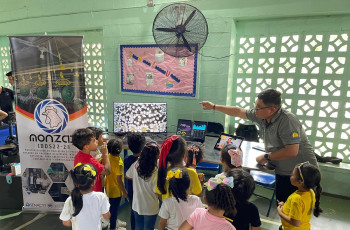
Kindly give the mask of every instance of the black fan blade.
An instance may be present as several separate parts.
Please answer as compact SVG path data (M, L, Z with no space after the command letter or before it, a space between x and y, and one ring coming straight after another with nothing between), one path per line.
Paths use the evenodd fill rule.
M156 30L166 32L175 32L178 30L175 28L156 28Z
M192 12L187 19L183 25L185 27L193 17L196 11L197 10L193 10Z
M191 52L192 52L190 47L185 37L184 36L183 34L182 37L182 38L187 49Z

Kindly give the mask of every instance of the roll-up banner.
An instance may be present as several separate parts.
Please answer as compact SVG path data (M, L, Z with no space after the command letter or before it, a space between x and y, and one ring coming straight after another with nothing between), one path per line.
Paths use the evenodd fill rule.
M24 210L39 211L60 211L63 207L64 202L73 188L73 184L69 176L69 172L73 167L74 156L78 150L72 145L72 133L78 128L83 128L88 126L85 86L83 53L83 36L10 36L12 68L15 81L17 134L18 138L20 159L22 172L22 183L24 206Z

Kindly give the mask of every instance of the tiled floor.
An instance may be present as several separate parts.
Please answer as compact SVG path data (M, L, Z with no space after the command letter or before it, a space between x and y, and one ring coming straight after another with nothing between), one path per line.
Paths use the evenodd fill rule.
M21 230L19 229L27 230L39 230L43 229L58 230L66 230L71 228L64 227L58 218L59 214L53 214L23 213L19 210L0 209L0 230ZM323 195L321 198L321 206L324 211L319 218L313 217L312 220L312 230L324 230L328 229L337 230L346 230L350 229L350 200L337 198ZM252 201L257 205L261 214L262 225L262 229L267 230L277 230L280 224L280 220L275 208L273 207L268 218L265 216L268 206L268 201L262 198L252 197ZM130 206L126 206L119 212L119 219L129 222ZM128 224L127 229L130 229L130 224Z

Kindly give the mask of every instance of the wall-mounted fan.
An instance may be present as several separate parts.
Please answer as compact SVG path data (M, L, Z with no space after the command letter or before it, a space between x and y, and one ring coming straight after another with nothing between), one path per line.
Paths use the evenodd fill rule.
M208 34L208 27L206 19L198 9L188 4L182 3L176 3L164 7L157 15L153 23L153 36L156 43L166 54L176 57L185 57L190 56L197 52L205 44Z

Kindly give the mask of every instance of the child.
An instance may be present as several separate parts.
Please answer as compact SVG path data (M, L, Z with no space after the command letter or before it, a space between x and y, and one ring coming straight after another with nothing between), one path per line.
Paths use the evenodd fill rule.
M102 184L100 175L106 175L110 174L110 164L107 153L107 146L102 146L101 149L103 164L100 163L90 155L90 151L96 151L98 143L93 132L87 128L78 129L73 133L72 138L72 144L80 150L75 156L74 161L74 165L80 163L84 164L88 163L93 165L97 171L97 176L95 185L93 187L93 191L102 192Z
M159 147L156 143L150 142L145 145L139 158L129 169L126 173L126 177L133 181L133 188L134 196L132 204L132 210L134 214L135 220L135 229L139 230L143 230L154 229L154 227L159 209L159 204L157 195L155 194L153 190L156 184L157 176L157 160L160 152Z
M97 170L93 165L89 164L84 164L78 163L73 170L69 171L73 180L74 186L75 186L71 193L71 196L67 198L59 218L60 218L65 226L72 226L72 230L79 229L102 229L100 218L101 215L108 220L110 216L108 199L105 194L101 192L96 192L92 191L93 184L96 182L97 174Z
M103 144L104 144L109 140L104 140L103 135L102 137L103 130L99 128L93 127L89 127L87 128L91 130L91 132L92 130L98 143L98 147L100 147L101 148ZM96 151L92 151L91 150L90 155L100 163L102 164L102 154L98 148L97 147ZM105 186L104 181L105 183L105 175L100 174L101 180L101 191L104 191ZM101 218L102 224L102 228L104 228L108 226L109 222L109 220L104 220L106 219ZM125 225L126 227L126 222Z
M321 174L318 168L308 162L304 162L297 165L294 169L290 178L291 184L299 188L295 192L288 197L286 203L280 202L278 204L277 211L281 218L282 224L280 228L285 230L300 229L311 229L310 220L312 216L312 210L314 207L314 214L317 218L322 211L319 205L320 205L320 195L322 191L322 188L320 184L321 178Z
M195 145L188 146L187 151L187 153L185 159L185 163L187 168L191 168L195 170L196 170L196 166L203 160L203 150L200 146L193 144ZM200 182L203 182L204 180L204 174L202 173L198 173L198 175Z
M255 189L255 183L253 177L249 173L242 169L238 168L235 168L225 173L227 177L233 177L234 181L234 185L232 189L233 194L236 202L236 207L237 213L235 216L230 214L224 215L227 217L234 220L231 224L238 230L260 230L261 223L258 208L252 203L248 201Z
M235 200L231 190L233 186L233 177L227 177L218 175L214 178L210 178L206 184L205 194L204 197L204 201L208 206L207 210L203 208L197 208L185 222L180 226L179 230L202 229L229 230L235 230L235 227L228 221L224 217L224 213L229 213L235 215L236 211L235 206Z
M111 215L110 220L110 230L116 229L118 210L122 194L128 200L128 195L126 190L124 186L124 179L123 162L119 155L122 150L122 141L118 138L108 141L107 147L109 154L109 160L111 168L111 173L106 176L105 187L106 185L106 193L109 198L110 205L110 211Z
M233 145L231 144L227 145L221 150L221 155L220 159L225 168L225 173L229 171L234 168L237 168L242 166L242 152Z
M169 183L166 180L166 178L168 171L174 168L184 168L184 156L186 152L187 148L185 140L181 136L173 135L165 140L161 146L161 150L159 162L158 176L157 181L157 185L155 188L155 192L162 195L162 200L171 197L172 195L168 190ZM190 186L187 194L201 195L202 188L197 174L194 170L190 168L186 168L190 178Z
M136 162L142 151L143 147L144 147L146 142L145 137L139 134L131 134L128 136L127 143L128 141L128 146L133 155L128 155L128 156L124 158L124 174L128 171L132 164ZM132 206L133 198L133 184L132 180L126 180L126 186L129 198L129 201ZM134 213L131 208L130 220L131 224L131 230L135 230L135 220Z
M87 128L94 132L95 137L98 142L98 146L100 147L102 146L104 141L103 138L102 133L104 132L100 129L95 127L89 127ZM101 163L102 161L102 155L98 148L96 151L91 151L90 154L92 156Z
M177 230L182 223L187 220L196 208L203 208L203 205L199 197L192 195L187 195L186 192L190 185L190 179L187 170L174 168L174 169L168 171L167 179L169 182L169 192L174 196L164 200L164 201L159 212L160 219L158 227L158 230L166 230L164 229L173 230Z

